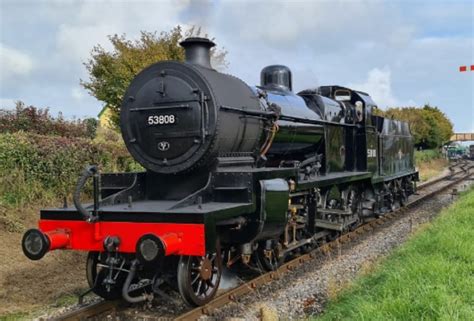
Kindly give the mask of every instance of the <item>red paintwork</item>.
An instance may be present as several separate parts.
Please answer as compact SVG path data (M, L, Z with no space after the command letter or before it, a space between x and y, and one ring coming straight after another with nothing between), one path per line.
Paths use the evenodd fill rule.
M59 229L57 230L49 231L45 233L44 233L49 240L50 241L50 245L49 250L51 250L68 247L70 239L70 234L65 230Z
M178 234L174 233L169 233L160 237L165 247L165 255L169 255L179 253L181 246L182 241Z
M105 222L89 223L84 221L54 220L39 220L39 229L48 236L51 242L51 249L58 248L63 248L88 251L103 251L103 240L108 236L118 236L121 242L118 251L128 253L134 253L138 239L145 234L154 234L163 240L166 250L166 255L176 254L177 255L190 255L201 256L205 255L205 233L203 224L150 223L124 222Z

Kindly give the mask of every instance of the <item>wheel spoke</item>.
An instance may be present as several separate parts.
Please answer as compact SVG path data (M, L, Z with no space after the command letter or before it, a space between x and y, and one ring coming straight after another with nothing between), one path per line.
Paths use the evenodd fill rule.
M184 300L190 305L202 305L208 302L217 292L220 279L221 267L221 262L222 258L219 251L216 253L208 253L204 256L182 256L178 265L177 278L179 291Z
M200 275L198 274L197 274L193 281L192 280L191 285L193 285L196 281L200 279Z
M209 284L208 286L207 280L203 280L202 293L202 294L206 295L206 293L207 293L209 289Z
M199 281L196 293L198 295L200 295L201 291L201 289L203 282L201 278L200 281Z
M213 280L209 279L207 281L207 285L213 288L215 287L215 284L211 281Z

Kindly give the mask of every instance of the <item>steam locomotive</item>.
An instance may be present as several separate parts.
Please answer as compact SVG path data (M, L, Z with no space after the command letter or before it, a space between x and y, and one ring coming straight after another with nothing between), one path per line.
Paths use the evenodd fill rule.
M39 260L49 251L57 249L88 251L86 272L91 291L106 299L123 298L130 302L144 301L161 292L164 284L175 288L188 304L197 306L207 303L216 294L224 265L230 269L254 268L274 271L288 258L311 250L321 244L357 227L365 222L403 205L415 191L418 174L414 166L413 138L407 123L374 115L375 103L368 94L340 86L323 86L294 93L292 87L292 74L289 68L279 65L266 66L261 72L261 86L251 87L236 77L215 71L210 64L210 50L215 44L207 38L193 38L183 40L186 62L167 61L155 63L139 73L131 83L123 99L120 120L123 139L131 155L145 168L145 172L101 174L95 166L87 167L79 180L74 193L74 206L41 210L38 229L27 230L22 241L23 253L32 260ZM83 204L80 199L84 186L91 178L94 189L93 204Z

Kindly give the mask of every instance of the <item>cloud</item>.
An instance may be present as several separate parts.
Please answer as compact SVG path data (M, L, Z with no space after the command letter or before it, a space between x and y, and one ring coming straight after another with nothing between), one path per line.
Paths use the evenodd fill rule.
M33 60L25 53L21 51L11 47L7 46L0 42L0 71L1 81L8 81L12 78L26 76L32 71L33 67Z
M164 32L178 24L185 26L196 24L203 27L203 31L216 39L218 46L228 49L227 60L230 64L227 72L240 78L250 85L258 84L260 69L269 64L286 64L292 69L295 91L320 85L349 85L368 92L380 106L421 104L428 102L441 108L453 121L457 131L471 130L474 110L473 82L474 76L458 73L458 65L471 64L474 39L472 13L474 2L449 3L434 1L286 1L270 0L254 2L220 0L150 1L38 1L28 2L7 0L0 11L2 33L0 42L21 50L23 54L34 59L32 69L24 76L16 75L0 86L0 97L19 97L26 102L40 106L50 106L52 111L63 110L65 115L96 115L102 104L85 92L78 89L79 78L85 79L87 75L82 63L87 59L93 46L99 44L110 49L106 35L126 33L128 39L135 39L141 30ZM28 22L17 17L28 16ZM13 78L22 81L15 84Z
M330 52L335 49L351 50L355 45L365 42L373 42L386 43L403 41L415 33L415 27L411 24L399 24L403 14L396 8L391 8L382 2L376 1L335 1L264 1L254 2L222 1L215 9L210 19L209 27L213 33L226 34L231 37L231 41L245 43L250 45L261 44L274 48L287 51L304 48L319 52ZM392 30L401 29L398 33L391 38Z
M390 68L386 67L381 69L374 68L368 72L367 79L361 83L357 83L349 84L348 87L353 89L358 90L369 93L374 100L380 108L384 108L392 106L400 106L400 101L396 98L395 98L392 92L391 75Z
M76 3L73 7L76 13L69 19L65 19L61 22L56 36L58 51L63 58L72 63L79 63L85 61L88 57L90 52L95 45L99 44L106 48L111 46L106 36L126 33L128 38L138 37L140 30L154 31L155 30L159 31L168 30L177 25L178 17L189 5L190 0L181 0L179 1L166 2L160 1L154 2L150 1L142 2L135 4L125 2L109 1L102 1L84 2Z
M0 109L11 109L15 108L16 104L16 102L19 100L8 98L0 98Z
M71 93L72 98L76 100L82 100L84 97L84 91L80 89L82 88L77 87L73 87L75 88L72 88Z
M80 24L76 25L70 25L64 24L59 27L59 30L57 36L57 44L58 50L64 60L73 63L80 63L81 61L85 61L93 47L99 43L106 44L107 39L106 36L114 33L114 27L106 24L97 24L88 26Z

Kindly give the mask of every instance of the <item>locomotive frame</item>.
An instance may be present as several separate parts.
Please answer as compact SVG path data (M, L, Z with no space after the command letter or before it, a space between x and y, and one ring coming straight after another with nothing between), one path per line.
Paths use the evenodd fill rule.
M270 66L262 70L262 86L251 88L237 78L216 72L209 64L209 50L214 43L202 38L191 38L184 41L187 63L163 62L152 65L136 77L125 96L121 119L123 137L130 152L148 171L137 173L100 174L96 167L87 167L79 181L74 194L74 207L41 210L39 228L26 231L22 243L24 254L35 261L54 249L88 250L87 277L92 291L107 299L122 297L131 302L145 301L161 291L160 286L165 282L176 288L189 305L201 305L211 300L217 291L224 263L229 268L276 269L287 257L308 251L329 239L355 228L364 222L404 205L408 196L415 192L418 173L414 167L413 140L407 123L373 115L375 104L368 94L339 86L324 86L294 94L290 70L283 66ZM92 176L94 189L94 204L83 205L79 198L85 182ZM176 127L160 127L158 112L168 117Z

